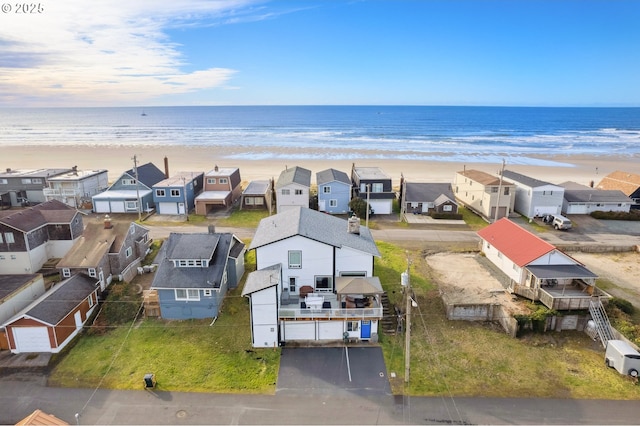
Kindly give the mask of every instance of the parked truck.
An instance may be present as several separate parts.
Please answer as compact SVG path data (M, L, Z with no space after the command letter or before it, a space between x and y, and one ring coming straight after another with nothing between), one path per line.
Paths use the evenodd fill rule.
M620 374L627 375L637 378L640 370L640 353L628 343L622 340L608 340L605 355L605 363L608 367L616 369Z

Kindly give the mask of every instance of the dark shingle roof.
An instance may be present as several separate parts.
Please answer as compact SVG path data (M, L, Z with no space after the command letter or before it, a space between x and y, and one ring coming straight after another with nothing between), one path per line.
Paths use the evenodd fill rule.
M4 223L14 228L24 232L28 232L43 226L49 223L70 223L77 214L77 210L57 200L51 200L23 210L15 211L8 215L0 218L0 222Z
M257 229L249 249L253 249L294 236L298 235L336 247L347 247L377 256L381 256L379 252L369 229L360 225L360 234L349 233L346 220L334 217L317 211L302 207L298 208L294 207L276 215L262 219Z
M213 289L220 288L223 275L225 271L233 235L229 233L219 234L183 234L171 233L155 259L159 266L155 274L151 288L162 288L166 289L183 288L194 288ZM167 254L172 252L175 246L180 246L200 244L207 239L211 240L209 247L216 241L216 246L207 268L199 267L175 267ZM200 259L193 254L192 256L179 259Z
M0 301L14 292L27 284L31 282L39 276L39 274L19 274L21 275L14 274L6 275L0 275Z
M143 165L137 166L137 170L138 178L139 182L145 185L150 189L157 183L167 178L164 173L152 163L147 163ZM133 168L125 172L126 173L135 178L135 172Z
M529 187L533 188L550 185L557 186L548 182L536 179L508 170L503 170L503 177L510 180L517 182Z
M600 190L591 188L586 190L580 189L565 189L564 193L564 197L567 202L588 202L595 203L599 202L608 203L627 203L631 204L634 202L621 191L617 190Z
M255 180L250 182L243 192L243 195L265 195L270 187L270 181L266 180Z
M414 183L406 182L405 202L416 202L435 201L440 195L444 195L451 200L455 200L455 198L451 188L451 184L447 183Z
M281 264L276 264L250 273L247 277L242 293L242 296L246 296L253 293L279 284L281 272Z
M582 265L578 264L567 264L563 265L530 265L526 267L535 277L542 279L553 279L586 278L597 278L597 275L592 272Z
M344 183L351 186L351 181L348 175L344 172L332 168L330 169L324 170L320 172L316 173L316 181L318 185L320 185L336 181Z
M96 290L98 281L96 278L92 278L84 274L77 274L53 287L37 304L29 309L25 314L26 315L52 325L59 323L64 318L77 306L92 293Z

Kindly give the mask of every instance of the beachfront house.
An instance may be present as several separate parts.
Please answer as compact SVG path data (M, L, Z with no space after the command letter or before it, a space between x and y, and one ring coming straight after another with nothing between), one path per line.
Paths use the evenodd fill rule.
M564 189L560 186L526 176L522 174L507 170L504 170L502 175L505 181L515 185L515 191L514 210L517 212L530 219L547 215L552 215L561 214L564 198Z
M350 210L349 203L351 199L351 182L348 175L341 171L332 168L316 173L316 178L318 189L318 211L334 214L347 214Z
M244 273L244 264L245 244L234 235L229 233L214 233L212 227L209 233L187 234L171 233L163 245L156 259L158 266L149 292L145 293L145 303L159 307L157 315L165 319L191 319L216 318L228 289L236 288Z
M82 235L68 252L56 265L61 277L67 278L79 273L84 273L98 281L103 292L114 279L121 281L130 281L136 276L138 268L141 264L150 246L151 242L148 229L134 222L114 221L107 217L103 220L87 223Z
M457 214L458 210L458 204L455 199L450 183L426 183L410 182L403 180L401 208L403 214L438 214L442 215L453 214Z
M3 211L0 217L0 274L33 274L40 270L48 260L63 258L83 232L83 223L82 214L74 208L55 200L50 200L23 210L17 210Z
M310 188L311 182L311 170L296 166L291 168L287 168L282 171L276 182L276 208L278 213L284 212L285 210L298 207L309 207Z
M634 201L630 209L640 209L640 175L623 171L615 171L604 177L596 187L597 189L606 190L619 190Z
M257 347L271 347L287 341L341 341L345 338L367 341L377 341L378 323L382 316L381 296L383 292L378 278L374 276L374 258L380 255L369 229L361 225L358 217L345 220L303 207L296 207L261 220L249 249L255 250L257 271L249 274L242 294L250 299L251 324L253 345Z
M95 279L83 274L78 274L55 285L48 291L2 325L6 330L9 346L12 353L32 353L41 352L58 353L80 332L86 322L98 305L98 293L100 288Z
M55 169L51 168L43 169L28 169L14 170L7 168L5 172L0 172L0 197L3 201L3 208L7 207L7 201L13 207L34 205L46 201L44 190L49 187L48 179L71 171L71 169Z
M353 163L351 172L352 194L352 198L358 197L368 202L372 212L376 214L391 214L393 210L393 202L396 198L396 194L393 190L391 177L378 167L357 167Z
M499 268L506 277L506 287L511 293L519 295L534 301L539 301L550 309L563 310L589 309L592 298L608 300L609 296L596 287L597 276L582 264L567 254L506 218L503 218L477 232L481 240L481 249L486 258Z
M213 170L206 173L204 177L204 190L195 198L195 210L197 215L205 215L229 208L238 200L242 192L240 171L239 168L220 168L216 165Z
M42 274L16 274L14 275L0 275L0 324L4 323L23 309L39 297L45 292L45 286ZM5 328L0 328L0 350L5 350L9 349Z
M456 173L454 177L453 189L456 200L486 220L490 222L503 217L508 217L514 208L515 199L514 195L515 185L504 180L503 178L494 176L485 172L477 170L467 170L465 169Z
M165 215L183 215L187 214L195 208L195 198L203 188L203 172L178 172L178 173L153 185L153 198L158 214Z
M156 207L154 206L152 186L166 178L165 173L151 163L147 163L133 168L124 172L107 190L92 197L93 207L94 212L99 213L129 213L150 212Z
M108 172L106 169L90 170L78 170L76 165L70 171L53 176L47 179L48 187L43 189L44 196L47 201L55 199L75 208L86 208L91 209L91 197L102 192L108 188Z
M629 212L631 207L634 203L632 199L619 190L602 190L579 184L575 182L568 181L560 184L564 189L563 212L568 215L573 214L589 214L596 211L611 212Z
M265 210L272 211L273 197L273 189L271 180L255 180L250 182L246 188L242 192L241 197L240 210Z

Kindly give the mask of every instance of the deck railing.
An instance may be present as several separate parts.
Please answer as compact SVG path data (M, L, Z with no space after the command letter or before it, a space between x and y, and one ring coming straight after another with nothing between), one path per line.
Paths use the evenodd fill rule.
M369 319L382 318L383 314L382 307L360 308L325 308L321 309L301 308L283 306L279 310L279 319L337 319L358 318Z

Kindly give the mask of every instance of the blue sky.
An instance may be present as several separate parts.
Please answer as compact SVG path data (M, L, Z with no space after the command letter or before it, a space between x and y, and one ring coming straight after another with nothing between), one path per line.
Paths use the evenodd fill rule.
M506 105L547 106L640 106L640 0L558 0L538 1L516 0L353 0L283 1L241 0L174 0L168 3L149 0L44 0L42 13L18 14L13 10L0 13L0 106L130 106L165 105Z

